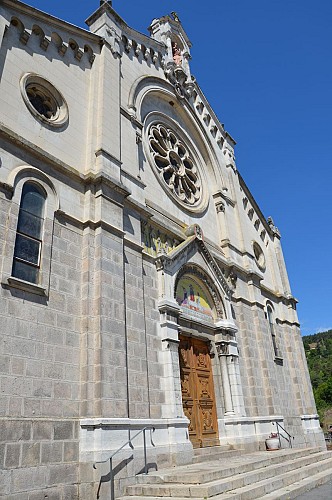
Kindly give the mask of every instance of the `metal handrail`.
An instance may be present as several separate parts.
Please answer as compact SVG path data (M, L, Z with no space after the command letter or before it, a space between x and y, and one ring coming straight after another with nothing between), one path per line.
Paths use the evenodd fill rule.
M112 461L114 456L126 446L129 445L133 450L134 448L132 442L137 436L143 433L144 457L144 474L148 474L147 460L146 445L146 438L145 431L150 430L155 431L155 427L151 426L147 426L141 429L137 433L114 452L111 456L106 459L102 461L98 461L94 462L93 467L95 470L97 464L101 464L110 461L110 486L111 500L114 500L115 496L114 495L114 477ZM100 483L97 494L97 498L99 498ZM155 446L153 442L151 436L151 445Z
M277 422L272 422L273 426L275 423L277 427L277 432L279 440L280 447L281 449L281 443L280 436L281 436L289 443L289 447L292 448L292 438L294 441L294 436L290 436L292 435L280 424L276 421ZM280 434L279 428L280 428L287 434L288 438L286 437L281 433Z

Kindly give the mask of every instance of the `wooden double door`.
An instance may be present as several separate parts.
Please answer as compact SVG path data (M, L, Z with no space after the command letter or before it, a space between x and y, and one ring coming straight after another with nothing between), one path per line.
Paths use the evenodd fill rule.
M182 398L184 413L190 421L189 428L189 437L194 447L203 447L219 445L216 408L211 361L208 344L201 340L190 337L180 336L179 352Z

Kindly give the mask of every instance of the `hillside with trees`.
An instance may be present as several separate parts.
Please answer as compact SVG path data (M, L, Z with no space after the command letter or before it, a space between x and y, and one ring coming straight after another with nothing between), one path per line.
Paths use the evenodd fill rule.
M332 423L332 330L303 337L303 341L309 370L316 403L321 423L323 424L324 430Z

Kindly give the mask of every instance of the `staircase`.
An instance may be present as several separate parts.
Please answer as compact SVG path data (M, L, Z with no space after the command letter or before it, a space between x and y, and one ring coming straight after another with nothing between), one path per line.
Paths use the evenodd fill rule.
M248 453L244 453L239 450L225 450L215 447L196 450L193 464L161 470L144 475L137 476L137 484L127 487L127 495L120 500L153 500L162 497L166 500L210 499L219 500L250 500L269 499L273 500L292 499L313 488L328 481L332 478L332 452L322 451L318 448L294 449Z

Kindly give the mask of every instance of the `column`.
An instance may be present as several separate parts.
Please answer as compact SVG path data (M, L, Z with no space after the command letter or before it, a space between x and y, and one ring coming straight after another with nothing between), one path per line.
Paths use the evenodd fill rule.
M226 342L221 342L217 345L217 349L221 371L223 391L224 396L225 412L225 416L234 415L234 411L232 398L231 389L229 378L227 363L228 346Z

